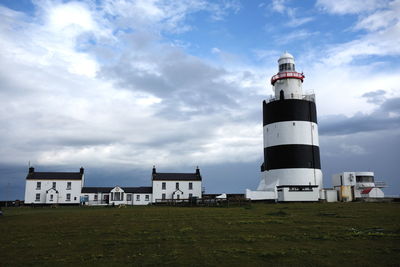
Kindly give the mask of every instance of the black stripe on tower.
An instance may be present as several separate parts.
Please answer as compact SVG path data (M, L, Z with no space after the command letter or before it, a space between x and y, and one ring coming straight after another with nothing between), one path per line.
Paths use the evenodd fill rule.
M315 102L310 101L306 100L294 99L287 99L285 100L278 100L267 103L264 100L263 105L263 124L264 126L272 123L284 121L308 121L312 122L317 123L317 115Z
M277 169L290 168L304 168L321 169L319 146L306 145L292 144L290 145L281 145L269 147L264 148L264 166L265 170Z

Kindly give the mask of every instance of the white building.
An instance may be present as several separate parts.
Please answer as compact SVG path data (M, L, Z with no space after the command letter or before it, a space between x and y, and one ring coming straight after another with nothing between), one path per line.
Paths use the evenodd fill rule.
M35 172L32 166L26 178L25 199L25 204L72 204L95 205L146 205L164 200L182 200L202 197L202 178L198 167L194 173L157 173L155 167L153 167L152 174L152 187L122 187L118 186L112 187L83 187L84 183L84 170L82 167L79 172Z
M255 200L304 201L318 201L322 184L322 174L320 160L318 129L315 96L303 94L302 85L304 78L303 73L296 72L294 57L288 53L284 53L278 60L279 72L271 78L271 83L275 97L263 102L263 125L264 147L264 161L261 166L261 178L260 183L256 191L246 189L246 197Z
M199 168L197 166L195 173L161 173L157 172L155 167L153 167L152 174L153 203L165 201L170 200L175 200L190 199L195 197L200 199L202 196L202 179Z
M152 199L152 187L121 187L118 186L114 187L82 187L82 198L81 202L86 205L147 205L151 203Z
M30 167L26 178L25 197L25 204L79 204L80 202L81 189L84 183L84 169L81 167L79 172L35 172L34 168Z
M335 190L336 189L338 193L339 201L345 201L343 202L352 201L362 198L384 198L384 193L381 188L386 186L384 182L376 182L374 176L374 172L344 172L342 173L332 175L332 184Z

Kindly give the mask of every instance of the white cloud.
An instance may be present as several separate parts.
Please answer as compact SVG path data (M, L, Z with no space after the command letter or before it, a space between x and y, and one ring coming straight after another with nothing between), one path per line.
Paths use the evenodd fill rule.
M287 44L294 41L298 40L302 40L310 37L311 36L318 34L318 32L311 32L307 30L297 30L293 31L284 35L278 35L276 38L276 42L278 42L281 44Z
M385 29L392 28L393 26L398 27L400 18L399 19L400 9L400 1L398 0L389 3L384 9L377 10L369 15L362 17L355 27L355 29L365 29L369 31L375 31Z
M336 14L354 14L371 11L384 6L388 3L388 0L337 0L333 1L329 0L317 0L316 5L321 8L325 11L329 13Z
M355 25L355 29L367 29L369 32L361 37L346 43L336 45L329 49L327 55L326 62L331 65L338 65L350 63L356 59L359 58L371 56L387 56L400 55L400 48L396 40L400 40L400 20L397 18L400 11L400 1L398 0L390 3L385 10L378 10L370 14L361 16L359 22Z
M273 0L272 3L272 10L273 10L279 13L284 13L286 11L287 7L285 6L286 0Z
M366 153L365 149L362 147L358 145L341 144L340 147L344 153L348 153L358 155L362 155Z
M7 19L0 21L1 50L0 66L3 89L0 93L3 130L0 135L6 144L0 153L1 162L14 164L29 161L43 165L78 164L89 163L93 166L116 165L127 165L144 169L160 161L164 166L206 163L215 164L228 161L250 161L259 155L252 152L262 142L256 131L242 132L257 126L251 122L242 127L231 123L229 105L238 105L242 100L236 101L225 95L224 90L229 89L231 95L240 94L241 80L233 77L227 70L210 65L195 57L185 54L181 48L163 44L152 30L133 33L113 30L123 27L122 20L132 15L142 13L130 26L155 25L159 22L160 29L175 30L183 25L185 16L194 10L203 8L201 1L187 1L169 5L166 1L156 2L139 1L135 2L118 1L106 3L100 10L83 3L64 3L40 2L38 7L40 16L35 22L22 14L5 8L0 9ZM229 5L220 8L215 5L203 7L210 12L216 12L219 17ZM237 118L249 116L250 110L244 107L235 113ZM83 41L92 42L86 49L78 50L78 44ZM120 17L105 23L104 14L110 14ZM96 61L104 56L110 58L107 63ZM114 71L115 76L111 78L106 71ZM105 55L103 47L112 47ZM165 29L161 24L170 24ZM77 15L73 20L71 14Z
M290 7L292 6L290 2L286 0L273 0L270 6L272 10L281 14L286 15L289 19L285 25L291 27L298 27L311 21L315 19L312 17L298 17L298 13L296 8Z

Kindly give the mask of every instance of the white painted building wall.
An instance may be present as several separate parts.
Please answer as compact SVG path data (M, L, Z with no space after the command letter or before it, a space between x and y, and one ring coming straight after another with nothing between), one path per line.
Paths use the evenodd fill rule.
M80 202L81 189L83 186L83 176L81 180L57 180L59 179L51 180L26 180L25 191L25 203L28 204L79 204ZM46 191L53 187L53 181L57 184L55 188L58 192L57 197L55 196L56 194L54 192L54 201L50 201L50 193L48 197ZM36 199L36 196L38 193L40 197L38 202ZM71 184L70 190L67 186L69 181ZM36 187L38 182L40 182L40 188ZM68 201L67 196L70 193L70 198Z
M152 203L152 194L148 193L134 193L133 196L133 200L132 205L150 205L148 204Z
M176 199L176 196L172 195L177 191L176 187L176 183L179 183L179 189L182 193L179 193L180 199L189 199L191 193L191 197L195 197L202 198L202 185L201 181L188 181L170 180L172 181L164 180L153 180L152 186L153 186L153 197L152 201L155 202L159 200L163 199L163 194L165 194L165 199ZM192 183L192 189L189 189L189 183ZM165 189L163 189L163 183L165 183Z
M319 200L319 189L318 187L314 187L309 191L293 191L288 187L282 187L277 189L278 193L277 191L278 198L278 202L299 201L299 200L303 201L307 201L314 202Z

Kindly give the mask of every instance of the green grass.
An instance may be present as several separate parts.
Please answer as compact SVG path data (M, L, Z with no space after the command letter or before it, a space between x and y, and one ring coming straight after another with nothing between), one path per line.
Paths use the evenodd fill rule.
M248 207L216 208L149 207L106 208L94 207L22 208L3 209L5 215L0 218L0 266L53 265L83 265L114 266L124 264L139 266L147 265L198 266L313 266L317 265L334 266L398 266L400 259L400 203L316 203L264 204L259 203Z

